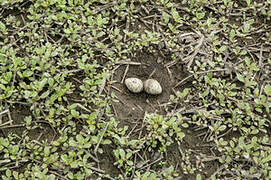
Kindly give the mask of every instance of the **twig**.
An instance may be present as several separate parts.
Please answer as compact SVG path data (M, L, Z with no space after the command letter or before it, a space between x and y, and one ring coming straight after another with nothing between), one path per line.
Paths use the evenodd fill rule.
M101 142L101 140L102 140L106 130L107 130L108 126L109 126L109 122L107 122L107 123L102 133L102 134L99 139L98 143L95 148L94 150L94 154L96 155L97 158L97 151Z
M9 112L8 108L7 110L5 110L2 112L0 112L0 116L4 114Z
M162 157L164 156L160 156L160 157L149 164L140 168L139 169L139 170L147 168L154 164L164 158Z
M148 79L150 79L156 71L156 70L155 68L149 76Z
M206 157L206 158L199 160L202 162L207 162L212 161L219 160L219 157Z
M86 111L89 113L93 113L88 109L84 107L84 106L79 103L76 103L77 106Z
M170 79L173 80L172 73L169 68L170 67L165 66L169 75Z
M53 174L61 178L61 179L68 180L69 180L69 179L61 175L54 171L49 171L49 173Z
M172 102L165 102L167 103L159 104L160 108L161 106L165 106L172 105L174 103Z
M83 149L83 151L87 153L96 163L100 163L100 161L96 158L89 152L87 150ZM84 134L81 132L83 135L87 135L86 136L88 135Z
M7 112L10 123L11 126L13 122L13 121L11 117L10 110L8 108L8 112Z
M194 76L194 74L191 75L185 78L181 81L177 83L174 87L175 89L177 87L190 78Z
M126 68L122 79L121 82L122 84L124 81L126 76L129 69L129 65L128 64Z
M186 36L195 35L195 33L193 32L189 32L187 33L186 33L178 35L178 38L181 38Z
M137 103L136 106L143 112L144 112L143 108L139 105Z
M104 6L99 9L100 8L97 8L93 11L97 14L102 11L111 7L118 4L117 2L110 2L112 3L108 3L104 5L102 5Z
M151 30L153 29L148 25L146 24L152 24L152 23L139 18L138 20L144 24L146 28L147 27L150 31Z
M126 21L126 26L125 28L128 32L129 30L130 25L129 21ZM122 40L126 41L127 37L127 36L126 32L124 35L124 39Z
M118 114L115 107L113 103L112 102L112 107L115 117L118 117Z
M150 103L149 99L146 99L146 103L155 111L156 111L156 108L154 107L152 103Z
M114 86L111 86L111 87L121 93L122 91L118 88Z
M66 73L76 73L82 71L82 69L74 69L76 70L71 70L67 71L63 70L65 71L55 70L61 74Z
M192 77L196 74L203 74L211 72L214 72L227 71L227 69L219 69L215 70L211 70L202 72L197 72L193 74L192 74L185 78L181 81L177 83L174 87L175 89L177 87L187 80Z
M234 128L230 128L230 129L223 134L222 134L217 137L218 139L226 135L231 132L231 130Z
M17 124L19 125L11 125L0 127L0 129L14 128L24 127L26 125L22 124Z
M128 103L126 102L118 97L118 96L115 95L116 99L118 99L120 103L123 103L121 104L126 105Z
M128 61L120 61L115 64L128 65L140 65L142 64L138 62Z
M102 80L102 83L101 83L99 91L99 94L100 96L103 91L105 87L106 83L106 78L105 76Z
M201 38L198 44L195 48L195 50L193 54L187 58L184 59L185 62L187 60L185 59L190 59L188 65L187 64L188 68L189 69L192 64L194 60L194 58L198 53L203 43L204 39L204 35L201 34Z
M152 21L153 23L152 24L152 28L153 32L154 32L158 31L158 29L155 31L155 26L156 28L155 24L156 26L155 22L157 22L157 14L155 12L154 16L154 20Z
M224 169L227 163L220 166L207 180L212 180L213 178L212 177L217 175L220 171Z
M3 159L5 160L0 160L0 165L2 168L3 164L11 162L11 160L9 159Z
M201 133L197 135L196 136L196 137L200 137L204 135L206 136L207 134L207 132L202 132L204 133ZM205 139L207 137L202 138Z
M89 167L90 169L100 173L103 173L104 175L105 171L94 167Z
M138 130L140 130L138 138L139 140L141 137L143 128L145 127L144 122L146 119L147 112L145 111L144 117L142 123L141 128Z
M178 109L174 112L169 113L168 112L166 116L168 117L172 117L185 110L187 108L184 107L182 107Z
M43 134L43 133L42 131L36 140L39 141Z
M132 172L131 180L132 178L133 180L135 172L136 168L134 165ZM136 164L137 158L137 154L135 154L134 160L134 164Z
M149 18L156 17L157 14L153 14L155 15L151 15L143 17L141 18L144 19L144 20Z
M39 120L34 122L40 123L44 123L49 124L49 125L54 132L54 137L55 137L57 133L55 129L52 124L48 121L43 120Z
M127 137L129 137L133 131L134 131L138 124L136 123L134 127L132 129L127 135Z

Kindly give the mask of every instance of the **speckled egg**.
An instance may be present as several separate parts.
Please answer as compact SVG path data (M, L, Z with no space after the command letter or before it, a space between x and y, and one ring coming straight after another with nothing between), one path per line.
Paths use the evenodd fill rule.
M153 95L157 95L162 93L162 88L160 84L157 80L153 79L149 79L145 81L144 84L144 89L146 93Z
M140 79L136 78L128 78L125 80L125 84L128 89L132 92L134 93L138 93L142 91L143 89L143 83Z

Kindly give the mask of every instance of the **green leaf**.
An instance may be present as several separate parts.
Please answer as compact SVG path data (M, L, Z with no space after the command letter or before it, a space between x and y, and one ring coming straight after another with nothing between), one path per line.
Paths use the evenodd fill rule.
M251 87L257 85L257 82L253 81L247 81L245 84L246 87Z
M66 175L71 179L74 179L74 176L72 172L70 172Z
M231 148L234 148L235 146L235 144L233 140L230 140L229 145L230 143Z
M38 90L42 90L43 88L47 83L47 78L44 78L40 83L38 88L40 89Z
M56 99L58 98L57 94L52 94L54 95L51 95L49 100L45 102L47 103L45 104L51 105L49 104L53 104Z
M54 83L54 79L53 78L49 78L48 81L49 87L52 87Z
M246 22L243 28L243 33L248 33L250 29L251 25L247 22Z
M184 123L183 122L182 127L187 128L189 127L189 124L188 123Z
M78 162L77 161L73 161L73 163L72 161L70 165L71 167L72 168L77 168L78 166Z
M50 154L50 147L48 146L47 145L44 149L44 155L47 156Z
M270 153L267 157L262 160L262 163L265 163L271 161L271 155Z
M163 11L162 14L163 20L164 18L165 23L168 23L169 22L169 18L170 18L169 14Z
M251 4L251 0L246 0L248 6L252 5Z
M221 46L218 50L219 53L221 53L227 50L227 46L223 45L224 46Z
M176 8L171 8L171 14L174 19L176 22L180 22L181 20L181 19L178 12L177 12Z
M246 55L247 53L247 51L246 50L242 50L240 53L240 55Z
M32 71L27 70L23 72L23 76L25 77L29 77L33 75L33 71Z
M269 84L265 86L264 91L265 92L267 96L271 96L271 85Z
M68 158L67 154L62 154L61 156L62 162L63 160L66 164L68 162Z
M69 141L69 145L72 146L76 147L78 145L76 141L72 138L70 138Z
M190 88L185 88L182 93L179 93L177 94L179 98L183 98L187 96L189 94L190 90Z
M245 56L245 61L247 66L249 66L251 63L250 58L246 57Z
M208 87L201 95L200 93L200 97L203 98L204 98L209 94L210 90Z
M226 129L226 125L223 125L219 126L219 131L224 131Z
M6 33L7 32L5 24L0 21L0 31L3 31L1 32Z
M94 143L98 143L99 139L97 136L92 136L91 138Z
M125 151L123 149L119 149L119 152L121 159L125 159L126 155L125 157Z
M78 117L79 116L79 112L73 109L71 111L71 115L74 117Z
M243 155L246 159L249 159L250 158L250 154L248 152L244 152Z
M11 177L11 172L8 168L6 171L6 175L7 177Z
M96 22L97 20L97 24L100 28L103 24L103 21L102 16L103 15L99 14L97 16Z
M65 34L70 34L71 33L70 29L65 29L63 30Z
M14 178L17 179L19 179L19 173L17 171L13 171L12 173Z
M85 143L84 142L84 139L82 135L80 134L79 133L76 137L76 140L81 144Z
M0 84L0 90L3 89L1 90L6 90L6 87L2 84Z
M178 139L181 140L185 137L185 133L183 132L179 132L178 134L177 132Z
M48 90L43 93L42 94L40 97L42 99L46 98L46 96L47 98L50 93L50 91Z
M236 35L235 30L232 29L230 33L230 39L233 40L235 36Z
M107 139L106 139L102 141L102 144L111 144L111 140Z
M205 12L197 12L196 15L197 19L199 20L205 17Z
M245 80L243 76L241 74L237 73L237 79L242 82L246 81Z
M197 174L196 179L197 180L201 180L202 178L200 174Z

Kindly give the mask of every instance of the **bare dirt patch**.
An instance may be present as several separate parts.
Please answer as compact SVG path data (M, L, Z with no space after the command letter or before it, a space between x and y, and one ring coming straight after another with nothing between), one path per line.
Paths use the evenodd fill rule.
M22 135L26 129L26 127L24 123L25 121L25 117L29 116L30 118L31 114L31 111L29 110L29 106L24 105L15 105L13 109L12 107L10 114L10 118L8 114L8 113L2 116L2 121L3 123L8 122L11 120L12 122L6 125L1 127L1 131L4 137L6 137L11 133L19 135L17 136L22 136ZM52 141L55 136L55 133L52 128L47 121L42 120L38 120L32 119L31 123L33 124L35 128L34 128L29 131L29 136L30 136L32 140L45 140Z
M165 66L165 59L158 55L155 55L144 53L137 55L136 59L133 59L133 62L137 62L141 64L141 65L122 65L115 71L114 78L116 82L113 86L112 90L116 95L119 100L119 102L113 104L116 110L119 119L136 119L143 118L146 112L151 113L165 114L166 112L162 107L164 103L168 103L170 95L174 93L172 89L175 83L169 72ZM163 89L162 94L158 95L150 95L144 92L136 94L129 91L122 82L124 78L135 77L140 79L144 81L150 77L158 81L161 85ZM181 70L178 72L174 72L174 74L178 74L181 76L183 74ZM127 66L129 66L128 69L127 71Z

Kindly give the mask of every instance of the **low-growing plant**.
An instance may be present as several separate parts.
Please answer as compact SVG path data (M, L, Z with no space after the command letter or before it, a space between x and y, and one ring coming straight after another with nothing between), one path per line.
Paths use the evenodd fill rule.
M145 120L147 124L147 129L149 133L147 137L147 144L149 144L154 148L159 148L160 151L165 151L166 147L172 144L174 140L181 141L183 139L185 135L183 131L182 132L182 127L187 127L187 124L183 122L181 117L179 116L178 118L174 117L170 118L165 118L164 116L156 114L147 114L145 118Z

